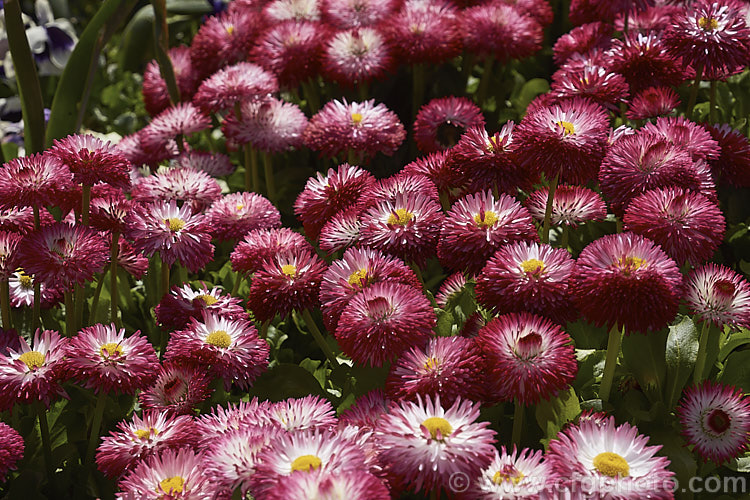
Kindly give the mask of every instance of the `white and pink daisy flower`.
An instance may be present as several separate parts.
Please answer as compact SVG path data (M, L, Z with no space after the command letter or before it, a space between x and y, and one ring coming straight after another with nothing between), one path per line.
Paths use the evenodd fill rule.
M726 267L712 263L708 263L692 272L687 283L685 298L690 311L704 321L710 321L720 327L727 325L733 328L750 327L750 284L741 275Z
M213 498L216 493L216 489L207 476L200 455L187 448L176 450L168 450L141 463L124 478L118 485L121 492L115 495L118 500L128 500L135 498L146 500L163 500L169 498L198 499L205 498Z

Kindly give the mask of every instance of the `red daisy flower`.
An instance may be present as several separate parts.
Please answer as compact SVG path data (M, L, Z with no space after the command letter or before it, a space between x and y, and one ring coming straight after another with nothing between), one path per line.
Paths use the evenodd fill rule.
M409 284L382 282L372 284L353 296L342 312L335 333L336 338L343 351L358 363L381 367L385 362L393 359L410 347L424 345L432 334L432 329L435 324L435 314L428 299L417 289Z
M703 127L686 119L685 117L680 116L678 117L659 117L654 124L650 122L645 124L642 130L665 138L669 142L690 152L694 161L703 160L710 161L719 156L719 147L717 142L713 139L708 131Z
M556 225L564 224L574 227L588 221L604 220L607 213L606 205L599 194L585 187L565 185L558 185L553 197L551 217L551 224ZM541 224L545 216L546 205L549 195L549 188L543 187L531 193L524 202L532 217Z
M193 101L204 113L208 113L228 110L236 104L255 99L263 99L279 90L278 82L275 75L255 64L246 62L241 62L221 69L203 81L194 96Z
M134 166L138 167L145 165L154 168L164 161L174 158L179 154L177 144L174 140L158 143L153 143L146 139L150 132L146 127L131 135L122 138L116 147ZM167 108L162 114L168 112ZM133 174L131 171L131 179Z
M235 167L228 156L224 154L190 150L183 153L175 159L175 167L180 168L187 168L205 172L214 177L221 177L230 175L235 171Z
M203 367L186 364L164 363L161 367L153 384L149 387L144 389L139 395L140 406L145 410L165 415L192 415L199 404L208 399L214 390L208 387L212 379Z
M243 145L248 144L261 151L266 152L278 153L300 147L303 143L302 135L308 124L307 118L298 105L270 97L262 100L243 102L239 109L240 114L227 114L222 125L222 130L227 138Z
M612 111L618 110L620 103L627 99L629 87L624 77L601 66L587 66L580 71L562 68L552 75L551 93L560 100L577 96L585 97Z
M193 67L199 75L199 81L212 74L222 67L246 60L255 41L259 30L261 18L248 9L235 9L216 16L208 17L193 38L190 48L190 55Z
M419 158L408 164L402 170L403 174L418 175L423 175L430 179L435 185L440 193L446 193L450 196L453 190L460 189L463 185L462 177L457 165L452 162L447 161L448 157L455 148L447 151L438 151Z
M264 197L255 193L238 192L226 195L221 199L214 202L204 214L209 218L213 236L222 241L242 238L250 231L258 229L269 229L281 226L281 217L277 208L268 200Z
M669 55L660 33L654 32L644 34L636 32L625 33L622 40L613 40L609 54L611 63L609 67L613 71L623 75L626 79L631 91L634 95L652 86L673 87L679 86L687 76L679 60Z
M23 458L24 448L24 439L15 429L4 423L0 423L0 458L0 482L4 481L9 471L16 468L16 464Z
M523 59L532 55L540 50L543 37L543 28L536 19L521 12L513 6L500 2L492 2L466 9L462 12L463 36L463 41L465 49L482 57L491 56L501 62L506 62L513 59Z
M156 60L152 60L147 65L143 75L142 93L146 111L152 116L157 115L172 105L166 83L162 78L160 68ZM190 48L185 46L180 46L169 49L168 56L172 65L173 71L181 99L186 100L191 99L197 88L199 83L197 72L193 70L190 54Z
M15 272L18 267L18 254L17 249L19 244L23 237L21 234L3 231L0 230L0 280L7 280Z
M125 220L128 213L134 208L134 202L126 198L122 193L118 192L101 197L93 197L90 201L90 227L103 231L123 233L126 225Z
M288 228L268 229L253 230L248 233L242 242L238 243L230 257L233 271L249 274L253 274L264 267L266 261L271 260L279 253L290 251L305 250L312 251L310 245L304 237Z
M605 236L589 244L581 253L577 261L575 272L570 282L570 291L576 305L586 318L597 326L624 326L627 332L645 332L658 330L666 326L676 315L682 290L682 278L677 265L664 251L650 240L632 233L620 233Z
M155 309L157 323L166 330L184 329L190 322L191 318L200 319L204 311L224 316L230 319L243 319L246 315L245 311L241 304L240 299L227 294L223 294L221 288L215 287L210 289L204 284L199 288L194 288L189 284L183 284L183 287L173 286L169 293L165 295Z
M739 274L723 266L710 263L695 270L690 275L685 297L689 310L703 321L710 321L720 327L727 325L734 329L750 327L750 284Z
M184 168L171 168L143 178L134 184L131 195L134 200L143 203L152 203L173 201L186 202L186 206L190 206L195 213L202 211L221 198L222 188L215 179L205 172Z
M339 29L348 29L357 27L372 26L378 25L392 13L397 7L400 2L396 0L322 0L322 16L325 21Z
M561 36L555 43L553 47L553 56L554 62L561 67L572 54L585 54L595 48L603 50L607 50L610 46L612 42L612 27L608 24L598 21L596 21L576 27L568 33Z
M644 120L663 115L669 114L679 106L680 102L679 97L675 91L668 87L649 87L644 90L633 97L626 115L629 119L636 120Z
M211 127L211 121L209 117L201 112L196 106L191 103L183 102L167 109L158 115L144 128L139 132L142 143L146 150L157 150L165 148L171 140L182 140L182 138L207 129Z
M216 487L205 473L202 457L186 447L178 450L165 450L161 454L152 456L148 460L140 462L117 486L122 492L118 495L124 499L136 498L144 500L160 500L168 498L214 498L217 494Z
M414 123L415 140L420 150L424 153L431 153L436 151L449 149L455 145L465 130L471 127L483 127L485 123L481 110L467 98L450 96L448 97L434 99L420 108Z
M149 265L149 260L139 252L136 252L132 244L121 237L118 241L118 266L134 277L136 280L141 278L147 272ZM111 234L107 240L107 244L111 247Z
M359 218L361 211L358 207L351 207L335 215L321 228L318 242L320 249L331 255L338 251L342 251L355 245L359 242L362 224Z
M336 412L329 401L318 396L306 396L302 398L292 398L272 404L268 409L268 415L271 425L287 432L293 432L309 430L331 430L337 423Z
M15 207L4 210L0 210L0 230L7 231L24 235L30 233L34 228L34 210L32 206L26 206L24 207ZM46 209L40 207L40 226L47 225L53 222L54 220Z
M12 160L0 168L0 205L6 209L25 207L42 207L54 204L63 192L72 188L72 175L68 168L55 156L49 153L20 157Z
M614 27L618 32L633 31L645 33L652 32L662 32L668 29L672 23L672 19L677 12L682 10L684 7L680 5L670 5L659 2L657 5L650 5L643 9L633 10L621 13L615 18ZM625 20L626 16L628 23L627 31L625 28Z
M403 172L399 172L387 178L379 180L370 192L365 203L367 209L380 201L387 200L394 202L398 196L423 196L439 204L439 195L436 187L432 181L427 177L419 174L411 174Z
M48 153L58 158L71 172L75 183L91 186L101 181L117 188L128 190L130 186L130 175L131 165L125 156L109 143L89 135L71 135L61 140L55 140L53 146Z
M732 129L728 124L706 126L713 139L717 142L720 149L720 155L710 160L711 169L716 179L740 187L750 187L750 143L745 135L737 130Z
M379 30L369 27L358 27L335 33L328 41L324 50L323 65L323 75L344 87L352 88L376 80L382 79L386 73L390 71L393 64L390 47L386 40Z

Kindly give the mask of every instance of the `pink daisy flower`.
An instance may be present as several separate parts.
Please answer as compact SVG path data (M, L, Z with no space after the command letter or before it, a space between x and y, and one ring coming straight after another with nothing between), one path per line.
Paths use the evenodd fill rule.
M562 180L577 184L584 184L595 177L605 152L605 143L609 127L609 119L606 111L592 101L582 98L573 98L548 107L541 108L536 111L526 115L516 129L515 139L519 153L519 161L529 169L542 172L550 179L559 173Z
M465 130L471 127L483 127L485 123L481 110L467 98L450 96L448 97L434 99L420 108L414 123L415 140L420 150L424 153L431 153L436 151L448 149L455 145Z
M320 249L330 255L354 246L359 242L361 229L362 225L359 216L362 210L352 207L335 215L321 228L318 242Z
M440 308L446 308L448 304L461 296L467 289L467 285L474 285L474 280L469 278L462 272L457 272L447 277L441 284L439 290L435 297L436 302Z
M271 404L267 414L271 425L287 432L292 432L312 430L327 430L333 428L337 423L336 412L329 401L318 396L307 396L302 398L290 398L286 400Z
M464 49L469 52L477 54L483 58L491 56L501 62L506 62L513 59L523 59L532 55L540 50L543 37L543 28L536 19L521 12L513 6L500 2L492 2L485 4L467 8L462 12L463 36Z
M632 200L625 211L624 222L626 230L645 236L660 245L662 249L680 265L686 263L699 264L710 259L723 239L725 230L725 219L718 204L700 193L688 191L678 187L649 190Z
M648 446L648 437L638 433L638 429L627 423L616 426L614 417L609 417L601 422L586 420L559 433L556 439L551 440L546 458L549 468L564 478L573 478L573 489L583 493L585 498L604 498L623 499L648 497L661 500L673 499L672 481L675 474L668 469L670 462L666 457L656 455L662 446Z
M204 284L200 287L193 288L190 284L183 284L182 288L176 285L171 288L170 293L165 295L155 309L156 321L162 328L170 330L182 329L189 324L191 318L200 319L203 311L219 314L230 319L239 319L244 318L246 313L239 299L224 293L217 286L210 289Z
M34 228L33 206L27 206L25 207L14 207L7 209L0 209L0 230L24 235L30 233ZM45 209L40 209L40 225L46 225L52 222L50 213Z
M612 41L612 26L599 21L596 21L578 26L558 38L553 47L553 57L556 64L561 67L573 54L584 55L593 49L599 49L604 50L608 49Z
M494 432L488 428L488 422L475 422L479 416L479 405L458 398L447 410L441 405L440 397L414 401L391 406L390 413L383 416L376 432L376 438L381 450L379 457L386 466L388 473L418 492L440 491L444 489L450 493L449 478L461 473L471 481L489 464L495 450L492 445Z
M249 10L243 9L235 9L216 16L208 17L200 27L193 39L190 46L190 54L192 66L199 75L199 81L225 66L247 60L249 54L258 33L261 21L260 17Z
M367 0L322 0L322 14L324 20L339 29L346 29L378 25L390 15L393 13L399 4L399 0L385 0L381 1Z
M365 429L373 430L378 426L383 415L387 413L390 403L385 399L385 395L381 389L374 389L356 399L353 405L342 412L339 417L339 426L354 426Z
M382 103L376 105L374 99L359 103L334 100L326 103L323 108L312 117L303 135L305 144L313 150L319 152L321 156L334 157L351 150L364 158L368 158L378 152L391 156L403 142L406 132L398 117Z
M296 104L270 97L265 99L256 101L244 101L239 108L239 114L227 114L221 127L226 137L242 145L247 144L263 152L279 153L292 149L300 147L303 142L302 135L308 124L308 118Z
M162 143L155 141L150 143L147 136L151 133L148 129L144 128L131 135L122 138L116 147L136 168L147 164L150 168L154 168L166 160L174 158L179 154L177 143L173 140L168 140ZM138 172L131 171L131 180Z
M267 498L271 500L283 500L295 498L345 498L349 500L388 500L392 498L391 492L385 484L377 477L363 470L357 470L333 473L315 470L308 472L296 472L292 474L284 481L279 484L277 489L272 490Z
M143 145L146 150L152 149L156 150L165 148L171 140L181 141L185 137L207 129L211 127L211 121L209 117L201 112L194 104L183 102L167 109L158 115L140 132Z
M487 261L501 246L511 242L522 241L538 241L538 235L529 212L516 200L502 193L497 199L488 191L469 195L455 203L447 214L442 226L437 249L438 257L443 265L454 270L464 270L470 274L476 274L482 269Z
M519 242L501 246L476 277L476 293L477 301L484 306L500 314L526 311L548 317L557 323L564 324L575 319L576 313L569 294L569 280L575 268L575 262L566 250L532 242Z
M176 168L186 168L205 172L214 177L221 177L230 175L235 171L235 167L228 156L221 153L215 153L192 150L184 152L174 160Z
M683 398L677 408L677 412L682 428L682 433L695 452L704 459L720 464L738 456L748 449L750 438L750 401L740 390L711 381L705 381L699 385L694 385L687 389Z
M318 0L272 0L263 7L263 13L269 18L276 23L289 20L304 21L316 21L320 20L321 14L321 2Z
M148 269L149 265L149 261L141 252L136 252L132 244L126 240L122 238L118 240L118 246L117 265L136 279L141 279ZM107 239L107 243L111 248L111 236Z
M215 201L204 214L209 218L213 236L222 241L242 238L252 230L261 229L271 229L281 226L281 217L277 208L268 200L264 197L255 193L239 192L225 195L222 199Z
M542 479L555 476L543 460L542 450L533 450L526 448L519 450L514 446L512 451L507 450L503 445L499 453L496 452L492 463L482 471L479 477L471 487L470 495L477 500L495 500L505 498L514 500L533 499L538 499L543 485Z
M750 143L745 135L725 124L706 127L713 139L717 141L720 151L720 155L710 160L711 169L715 178L719 181L739 187L750 187Z
M53 223L27 236L19 246L19 263L30 275L50 285L57 285L71 290L75 283L81 285L92 280L95 273L102 271L108 259L109 253L108 245L100 234L86 226L77 225L73 226L65 223Z
M23 237L21 234L10 232L0 231L0 279L6 280L15 272L18 267L17 258L18 260L18 253L17 249L19 244Z
M415 347L403 353L392 367L386 381L386 395L391 400L406 400L415 401L419 395L431 399L438 395L445 405L451 405L459 398L475 401L483 400L486 379L484 375L486 369L481 353L474 340L461 337L437 337L430 340L424 348Z
M24 441L22 436L10 426L4 423L0 423L0 452L0 482L4 481L9 471L16 468L16 464L23 458L24 450ZM390 498L386 496L381 498Z
M0 205L6 209L25 207L42 207L55 204L62 192L72 188L72 175L68 168L56 157L48 153L20 157L12 160L0 168Z
M131 193L134 200L143 203L152 203L172 201L186 202L195 213L200 212L221 198L222 189L215 179L205 172L183 168L171 168L142 179L134 185Z
M623 75L626 79L632 94L637 94L649 87L675 87L680 85L687 76L679 59L676 59L668 54L661 33L657 32L644 33L630 32L623 35L622 40L614 40L609 53L611 70Z
M212 379L203 367L186 364L164 363L161 367L153 384L149 387L144 389L139 395L139 401L142 409L157 412L163 415L192 415L197 405L208 399L213 390L208 387Z
M193 99L193 103L199 107L205 114L228 110L237 104L258 99L264 99L279 90L278 82L275 76L258 65L247 62L240 62L221 69L202 82Z
M90 227L103 231L115 232L122 233L125 228L125 220L128 213L133 210L134 202L128 199L121 193L100 197L95 197L90 200Z
M34 276L27 275L20 266L16 271L9 276L8 280L11 306L16 308L25 307L32 307L34 302ZM62 299L64 292L59 286L50 286L43 282L40 282L41 308L48 309L55 306Z
M676 315L682 290L682 278L677 265L663 250L650 240L632 233L620 233L605 236L589 244L581 253L577 261L575 272L570 282L570 290L576 305L586 318L597 326L624 326L627 332L645 332L658 330L666 326Z
M131 168L130 163L124 155L108 142L103 141L91 135L77 135L68 136L61 140L55 140L53 146L48 153L58 158L72 172L74 183L92 186L100 181L119 189L128 190L130 186L129 172Z
M579 186L559 185L554 193L552 205L551 220L552 225L564 224L573 227L585 222L603 220L607 213L606 205L599 194L587 188ZM547 200L549 196L549 188L543 187L531 193L525 201L526 208L537 222L542 223L544 219Z
M400 283L381 282L374 283L353 296L341 313L335 333L341 349L357 363L381 366L387 361L391 360L410 347L424 345L432 335L432 330L435 325L435 313L428 300L419 289Z
M739 274L725 267L713 263L709 263L691 272L687 285L685 297L689 310L703 321L710 321L720 327L728 324L731 328L750 327L750 284Z
M229 390L233 382L242 389L247 390L253 382L268 366L269 347L267 342L259 337L255 326L245 319L230 319L219 314L203 311L201 321L191 317L190 324L186 329L173 332L167 345L165 361L179 362L183 360L209 366L212 373L224 380L225 390Z
M623 76L604 67L593 65L577 70L563 67L552 75L551 92L555 98L562 100L578 96L588 98L607 109L611 111L617 111L621 103L627 99L629 91L628 84Z
M718 157L720 152L718 144L704 127L688 120L682 116L677 117L658 117L655 123L646 123L643 128L645 133L651 133L664 138L670 143L683 148L690 152L691 156L695 161L702 160L710 161Z
M448 156L456 149L455 147L450 150L442 151L438 151L416 159L412 162L406 165L401 171L404 175L423 175L432 181L435 185L440 193L446 193L449 197L453 195L453 191L461 188L464 183L458 166L448 162Z
M144 412L143 417L133 414L132 421L121 421L117 426L117 430L109 432L109 436L103 437L98 447L96 456L97 468L106 476L111 479L117 478L130 471L149 458L166 450L174 450L191 447L197 444L198 435L191 418L185 415L173 416L156 412Z
M163 262L171 266L176 260L192 272L197 272L212 260L214 247L211 243L210 229L207 217L200 215L193 215L189 205L178 208L175 201L163 202L137 206L128 218L128 228L125 235L134 241L135 248L150 257L158 251Z
M66 355L66 368L71 378L75 379L86 388L92 389L96 392L121 392L125 394L132 394L152 383L158 369L159 362L154 348L138 330L126 339L124 328L117 330L114 324L108 326L97 324L83 329L69 342Z
M369 27L356 27L335 33L328 41L324 50L323 65L323 75L344 87L352 88L376 80L382 79L393 65L390 46L379 30Z
M255 397L248 402L241 401L236 404L229 403L226 408L222 406L214 406L210 412L202 414L193 422L201 436L200 449L204 450L208 449L214 440L234 430L238 430L243 427L256 428L262 429L267 434L273 436L277 435L276 428L272 425L268 411L273 403L266 401L259 402Z
M171 102L166 83L162 78L160 69L157 60L152 60L147 65L143 75L142 93L145 107L149 115L155 116L171 106ZM169 49L168 56L172 65L173 71L181 99L190 99L197 89L199 82L197 72L193 70L189 47L179 46Z
M491 373L492 384L487 390L499 401L512 401L527 406L537 403L543 399L548 400L567 388L575 379L578 369L573 342L569 335L548 319L525 312L508 314L495 318L480 330L477 341Z
M38 329L35 333L31 345L24 337L19 337L19 348L8 348L7 354L0 356L0 408L9 409L16 403L25 404L31 404L40 401L48 408L51 401L60 397L69 397L59 382L64 381L65 371L65 358L68 338L61 338L58 332L49 330L42 331Z
M167 450L141 463L117 485L121 491L116 498L120 500L128 500L132 498L138 498L144 500L159 500L169 498L212 498L216 493L215 488L206 474L201 457L189 449L183 448L177 450Z
M649 87L634 96L630 103L626 116L632 120L644 120L670 114L673 111L680 105L680 100L678 94L672 89L668 87Z
M402 172L398 172L391 176L379 180L368 194L365 206L369 207L383 200L388 200L395 203L396 198L400 196L424 196L436 202L440 201L437 189L433 182L427 177L419 174L411 174Z
M666 4L662 2L651 2L655 4L627 12L623 12L617 15L614 22L614 26L617 31L625 32L625 18L627 17L628 26L627 31L635 31L644 33L653 32L662 32L668 29L672 23L672 19L676 13L684 8L683 6Z
M265 262L273 259L276 254L287 252L292 252L311 249L310 245L304 237L288 228L251 230L242 241L238 243L231 255L232 269L236 272L251 274L264 268Z

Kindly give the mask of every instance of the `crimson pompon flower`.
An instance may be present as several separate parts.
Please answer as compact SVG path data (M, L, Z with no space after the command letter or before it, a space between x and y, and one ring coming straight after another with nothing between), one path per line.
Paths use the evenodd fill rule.
M553 196L551 218L551 225L558 225L563 224L573 227L588 221L603 220L607 214L606 205L599 194L585 187L562 184L557 187ZM539 223L543 223L550 188L542 187L529 195L525 201L525 205L534 219Z
M231 319L239 319L245 317L245 311L238 298L222 292L221 288L215 287L210 289L204 284L200 287L194 287L188 283L181 286L174 285L169 293L164 295L160 303L156 306L155 311L157 322L162 328L170 330L182 329L188 325L191 318L201 319L203 311L219 314Z
M237 192L228 194L216 201L205 211L205 215L209 218L212 234L216 238L222 241L242 238L251 231L259 229L269 229L281 227L281 217L277 208L266 198L256 193Z
M102 182L126 191L130 188L130 176L131 164L124 155L109 143L87 134L70 135L63 139L55 141L49 153L59 159L71 172L75 183L90 186Z
M192 101L205 113L217 112L229 110L236 104L259 99L264 99L279 90L278 82L274 74L256 64L247 62L240 62L221 69L203 81L194 96Z
M612 44L612 27L608 24L598 21L577 26L569 32L559 37L553 47L553 59L558 66L562 66L569 57L574 54L579 54L584 55L593 49L599 49L606 50Z
M390 46L380 30L370 27L357 27L336 33L328 41L324 50L323 65L323 76L345 87L352 88L384 77L386 73L390 71L394 65Z
M344 0L330 1L326 0L321 2L321 17L325 21L339 29L347 29L364 26L373 26L380 25L400 4L399 0Z
M23 438L15 429L4 423L0 423L0 452L0 482L4 481L9 470L16 468L16 464L23 458L24 450L24 442Z
M144 203L153 203L174 201L185 202L196 213L202 211L216 201L220 199L222 190L217 181L205 172L187 168L170 168L170 169L142 178L135 182L131 194L133 200Z
M626 116L632 120L643 120L659 116L668 115L678 107L680 103L679 97L675 91L668 87L649 87L634 96L631 101Z
M472 101L462 97L449 96L434 99L422 106L417 114L414 124L415 141L420 150L424 153L431 153L441 150L449 149L455 145L465 130L471 127L483 127L485 123L481 110Z
M690 312L697 315L702 321L710 321L720 327L727 325L734 329L741 328L748 328L750 324L750 284L741 275L726 267L712 263L708 263L693 271L688 278L685 297Z
M69 169L55 156L50 153L39 153L33 155L16 158L5 164L0 169L0 205L6 209L25 207L43 207L54 204L64 191L72 189L72 175Z
M714 176L717 182L726 183L739 187L750 187L750 142L744 134L727 124L706 126L713 139L717 141L720 151L720 155L709 162Z
M206 371L204 367L196 365L171 363L163 363L152 385L144 389L139 395L140 406L145 410L164 415L192 415L199 404L207 399L214 390L208 387L212 379Z
M152 60L147 65L143 75L142 94L146 111L153 117L172 105L166 83L162 77L160 68L156 60ZM168 56L172 65L173 71L181 99L191 99L199 84L198 73L193 69L190 54L190 48L185 46L180 46L169 49Z
M249 54L261 26L259 16L248 9L235 9L216 16L211 16L207 18L193 38L190 47L190 54L192 65L201 80L225 66L247 60Z
M278 228L253 230L246 234L244 239L237 244L230 257L233 271L249 274L253 274L265 266L265 261L273 259L276 254L284 252L309 249L311 247L304 236L287 228Z
M146 500L158 500L166 498L213 498L216 494L216 487L205 473L202 457L187 446L176 450L166 450L141 462L134 468L117 484L120 491L119 496L124 499L135 498Z
M239 106L239 114L231 113L226 116L222 126L222 130L227 138L241 145L249 145L263 152L270 153L281 153L299 147L303 144L303 135L308 123L307 117L296 104L270 97L262 100L246 101Z
M463 40L465 51L477 54L483 58L490 56L502 62L506 62L513 59L521 59L531 56L540 49L543 36L543 29L539 22L532 17L521 12L516 8L503 2L491 2L486 4L470 7L462 12Z

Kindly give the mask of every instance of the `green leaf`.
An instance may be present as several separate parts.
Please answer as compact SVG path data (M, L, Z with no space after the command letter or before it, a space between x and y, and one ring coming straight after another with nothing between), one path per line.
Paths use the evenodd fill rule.
M550 400L543 400L536 406L535 415L537 423L543 431L547 440L554 438L566 423L570 422L580 415L581 411L578 397L574 389L570 388L568 391L562 392L557 397Z
M524 83L517 96L511 98L512 103L521 116L524 114L529 103L539 95L548 92L550 88L548 80L541 78L532 78Z
M728 464L727 462L726 467L736 472L746 473L750 473L750 452L748 452L743 455L739 457L732 459Z
M606 350L580 349L576 349L576 356L579 368L575 381L573 385L579 392L583 393L587 389L591 388L595 385L596 381L601 379L604 367L606 355Z
M668 331L665 329L658 332L650 332L646 334L635 333L624 336L622 344L622 351L625 363L638 382L643 391L652 402L660 401L662 397L662 390L666 376L666 370L664 354Z
M577 348L582 349L605 349L608 336L608 331L604 328L596 327L582 320L572 323L568 323L565 330L573 339Z
M454 335L454 318L453 314L449 311L440 309L436 309L437 317L437 321L435 329L436 333L440 336L444 337L448 337Z
M728 339L721 348L718 355L718 361L723 362L734 350L743 345L750 343L750 330L744 328L739 332L731 334Z
M675 473L677 481L682 485L688 485L691 478L695 477L698 469L698 465L692 453L688 450L684 441L673 429L659 429L649 433L651 438L648 444L653 444L658 443L662 444L662 448L657 454L663 456L667 456L670 461L669 469ZM681 496L678 498L692 498L687 496Z
M273 401L279 401L289 398L298 398L310 395L317 395L324 396L322 387L318 381L311 373L301 366L289 363L280 363L260 376L248 393L250 397L255 396Z
M665 357L667 369L667 378L665 400L667 407L672 408L677 402L683 388L694 370L697 357L699 342L699 333L692 319L686 316L677 324L669 327L669 333L667 340Z
M746 392L750 387L750 350L745 350L732 353L728 356L723 369L719 376L719 380L724 384L733 386Z

